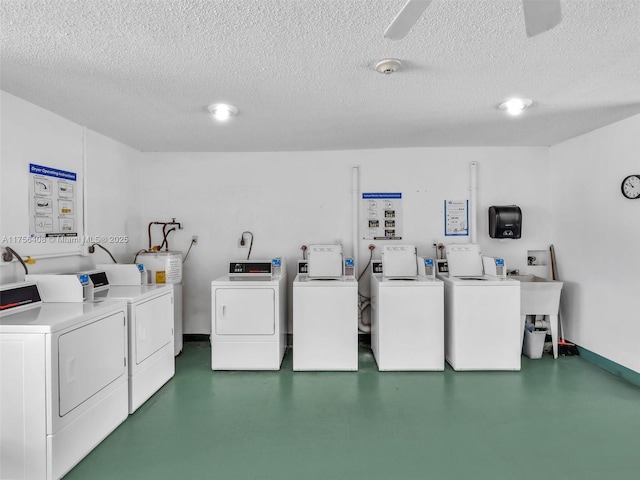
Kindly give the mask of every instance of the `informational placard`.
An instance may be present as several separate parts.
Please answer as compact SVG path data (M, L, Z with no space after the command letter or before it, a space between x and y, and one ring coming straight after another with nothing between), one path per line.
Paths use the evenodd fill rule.
M34 164L29 164L29 220L31 237L78 237L77 200L78 196L77 173Z
M444 218L445 236L469 236L469 225L468 200L461 200L457 201L453 200L444 200Z
M361 210L363 239L378 240L402 240L402 220L403 216L402 203L402 193L397 192L383 193L385 192L362 193L362 206Z

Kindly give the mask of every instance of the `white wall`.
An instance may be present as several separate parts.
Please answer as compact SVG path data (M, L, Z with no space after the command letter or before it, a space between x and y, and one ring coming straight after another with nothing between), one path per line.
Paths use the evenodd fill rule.
M638 308L638 296L640 292L640 201L622 198L620 184L627 175L640 173L640 116L635 116L554 146L550 149L552 192L554 210L552 231L557 255L559 275L565 282L561 311L568 339L600 355L640 373L640 314Z
M28 174L29 162L76 172L78 176L78 219L83 220L82 206L86 205L87 228L79 227L79 240L88 235L133 236L128 244L103 243L121 261L131 261L141 234L136 223L139 212L139 191L135 188L137 183L136 164L139 152L5 92L0 92L2 141L0 163L0 179L2 187L0 211L0 232L1 246L9 245L23 257L33 256L38 262L29 266L30 273L74 271L91 267L94 262L111 262L107 254L98 249L96 254L86 257L80 255L82 250L79 244L39 244L4 241L13 236L29 236ZM0 262L0 284L23 280L24 273L21 265L14 261L10 263ZM87 197L82 201L83 182L86 182Z
M290 283L295 275L295 265L301 257L300 245L341 240L349 254L352 248L351 184L352 166L360 167L360 190L366 192L403 192L404 242L416 244L421 255L434 256L433 240L445 242L444 232L443 203L445 199L469 199L469 162L478 161L478 239L485 254L505 256L508 267L526 271L527 249L547 249L551 238L549 219L551 211L547 148L425 148L326 152L247 153L142 153L141 158L141 182L144 188L142 218L145 225L151 221L170 220L173 216L184 225L184 229L171 236L171 248L186 251L193 234L200 238L184 266L184 291L185 333L210 333L210 281L226 273L230 260L246 257L248 251L237 246L241 232L248 229L256 235L251 259L268 258L281 255L286 257ZM518 204L523 210L523 239L504 241L489 239L487 231L487 210L490 205ZM360 243L360 266L364 266L368 258L367 244L375 242L363 239ZM368 293L368 275L360 287ZM153 243L158 244L161 236L156 232Z
M87 130L87 170L86 174L87 186L87 222L86 235L94 240L97 236L107 241L100 241L115 257L119 263L131 263L144 235L144 230L141 226L142 189L139 184L138 163L140 152L136 150L97 133ZM101 249L97 249L91 258L94 263L110 263L111 259Z
M73 172L78 174L74 191L78 235L82 236L83 203L82 199L83 171L83 128L52 113L9 94L2 92L0 97L2 138L0 167L2 190L2 200L0 220L0 230L2 234L2 244L8 244L18 252L25 255L60 253L78 253L78 245L57 241L62 239L49 239L54 243L28 243L21 238L29 238L29 164L31 163ZM12 237L18 237L17 241Z

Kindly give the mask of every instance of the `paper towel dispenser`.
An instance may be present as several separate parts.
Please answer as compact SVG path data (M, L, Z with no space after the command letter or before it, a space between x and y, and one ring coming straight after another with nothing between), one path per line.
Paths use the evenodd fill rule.
M492 238L500 238L519 239L521 235L522 214L520 208L515 205L509 205L505 206L491 206L488 211L489 219L489 236Z

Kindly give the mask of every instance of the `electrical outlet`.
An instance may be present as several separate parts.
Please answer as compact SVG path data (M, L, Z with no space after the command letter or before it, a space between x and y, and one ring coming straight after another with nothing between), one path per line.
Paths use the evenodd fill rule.
M192 238L192 243L193 245L197 245L198 241L198 237L197 235L193 235Z

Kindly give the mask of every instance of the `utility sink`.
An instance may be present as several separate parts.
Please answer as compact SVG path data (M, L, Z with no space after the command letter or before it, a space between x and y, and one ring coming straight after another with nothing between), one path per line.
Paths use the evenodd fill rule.
M527 315L543 315L548 316L553 347L553 352L554 358L558 359L558 316L560 296L563 283L559 281L549 280L538 276L532 275L520 275L510 276L508 277L520 281L521 301L521 345L524 337L524 328Z
M546 279L532 274L530 275L516 275L507 277L520 281L521 295L521 315L558 315L561 290L563 286L563 282Z

